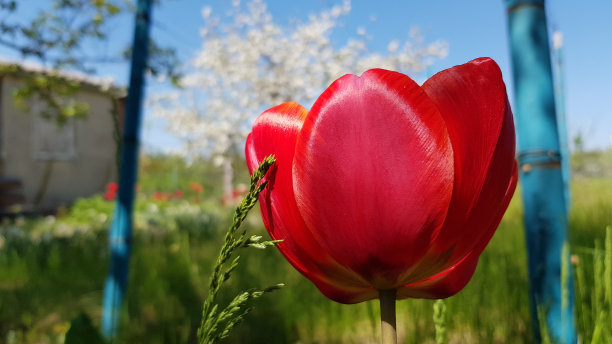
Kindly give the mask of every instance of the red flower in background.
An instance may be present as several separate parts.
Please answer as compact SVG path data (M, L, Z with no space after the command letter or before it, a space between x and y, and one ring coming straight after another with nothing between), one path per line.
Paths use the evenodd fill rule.
M397 298L444 298L459 292L473 275L479 256L494 233L516 187L515 138L513 120L500 70L492 59L480 58L438 73L420 86L404 74L380 69L369 70L360 77L347 75L337 80L318 98L310 112L297 103L285 103L266 111L256 120L246 145L247 164L251 173L266 156L274 154L277 162L268 175L269 184L260 195L262 218L271 238L284 240L277 246L289 262L316 285L323 294L337 302L352 303L378 298L378 290L397 289Z
M171 199L171 195L167 193L156 191L152 194L154 202L155 201L162 202L166 202L170 200Z
M238 203L244 195L245 196L248 192L249 191L247 186L246 185L241 183L242 184L238 184L237 188L232 190L232 197L234 200L235 202L237 199Z
M108 182L106 186L106 191L108 191L117 192L119 188L118 184L115 182Z
M157 201L162 201L163 199L163 194L161 192L155 191L152 195L154 200Z
M109 182L106 186L105 191L103 196L105 200L110 201L114 200L116 197L119 188L117 183L113 182Z
M116 196L116 192L109 191L105 191L103 195L103 198L107 201L111 201L115 200Z
M189 189L197 193L201 193L204 191L204 187L200 184L194 181L190 181L189 185Z
M173 198L178 199L182 199L184 196L184 194L182 190L175 190L172 195Z

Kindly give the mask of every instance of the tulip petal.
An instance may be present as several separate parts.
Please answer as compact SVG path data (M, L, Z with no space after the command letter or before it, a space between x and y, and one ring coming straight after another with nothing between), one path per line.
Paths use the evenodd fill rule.
M474 273L479 259L479 254L470 254L452 267L441 273L425 280L409 284L399 289L397 295L397 299L412 298L439 299L446 298L454 295L463 289L470 280Z
M422 87L438 108L447 126L454 153L455 177L453 194L444 226L436 238L432 250L433 256L444 256L447 265L453 265L471 249L474 242L478 242L480 237L487 235L486 230L495 218L495 213L489 209L496 209L503 201L504 192L511 177L515 151L514 130L511 111L507 99L505 87L499 68L495 62L488 58L481 58L446 70L434 75ZM447 253L450 248L453 252Z
M485 181L477 201L469 215L464 227L463 232L455 246L455 255L460 254L463 250L470 249L474 242L489 241L493 235L515 191L517 178L517 165L514 156L515 150L514 127L509 104L506 100L506 113L497 146L490 164ZM501 214L497 215L490 209L498 209Z
M317 243L306 228L297 208L292 187L291 164L294 154L296 136L308 112L305 108L296 103L285 103L268 110L258 117L254 124L252 133L247 138L246 150L247 164L251 174L266 156L275 154L276 162L266 176L268 184L260 194L259 199L263 222L273 240L283 240L278 246L279 250L294 267L313 282L329 298L342 303L354 303L377 297L372 292L370 287L356 275L337 264Z
M365 72L361 77L347 75L334 82L316 101L298 136L293 167L293 185L299 210L308 228L319 243L339 263L356 272L377 289L395 288L406 283L397 279L406 268L421 258L427 250L432 234L438 231L444 220L452 192L453 174L453 154L445 125L437 109L420 87L408 77L399 73L379 69Z
M398 299L409 298L421 298L436 299L449 297L459 292L467 285L475 271L480 255L484 250L494 232L502 218L509 203L512 198L518 178L516 163L515 161L511 179L503 198L503 203L495 214L495 219L490 226L489 230L487 231L489 235L485 237L475 246L473 250L452 267L445 271L434 276L418 282L407 285L399 289L397 296Z

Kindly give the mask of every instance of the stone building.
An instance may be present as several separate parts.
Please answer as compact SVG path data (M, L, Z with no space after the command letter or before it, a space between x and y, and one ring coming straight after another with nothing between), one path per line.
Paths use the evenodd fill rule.
M14 92L23 86L26 78L50 72L42 68L4 62L0 62L0 212L6 212L18 205L21 209L46 210L69 204L79 197L85 197L102 192L108 182L116 179L116 146L115 133L121 130L118 124L123 122L125 98L124 91L106 82L95 80L84 75L63 73L58 76L78 83L78 89L72 97L77 101L88 105L87 116L83 118L73 118L60 126L54 119L45 119L41 115L45 102L35 100L28 104L30 110L28 114L15 103Z

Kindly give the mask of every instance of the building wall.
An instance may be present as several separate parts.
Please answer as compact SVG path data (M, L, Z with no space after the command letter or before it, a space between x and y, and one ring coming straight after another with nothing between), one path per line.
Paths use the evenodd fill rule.
M40 151L40 132L41 124L34 121L41 121L36 113L28 114L16 109L11 93L21 83L16 77L6 76L2 79L0 113L2 122L1 129L2 168L0 175L10 177L19 177L22 181L26 203L44 208L68 204L80 197L86 197L103 191L106 183L116 178L116 168L115 159L116 147L113 135L114 127L111 115L114 100L104 93L82 89L76 96L77 100L88 103L90 107L87 119L75 119L72 124L74 132L72 154L51 158ZM47 130L55 127L42 123ZM40 204L35 204L38 198Z

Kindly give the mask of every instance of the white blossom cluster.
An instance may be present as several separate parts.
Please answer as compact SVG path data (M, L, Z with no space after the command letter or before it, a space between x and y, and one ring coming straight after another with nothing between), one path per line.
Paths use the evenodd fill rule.
M339 25L339 18L348 14L352 8L349 1L310 16L306 22L290 21L291 25L281 26L274 22L263 0L253 0L244 7L237 1L233 1L232 9L224 20L214 16L210 8L206 7L201 11L205 24L200 31L203 43L201 50L190 64L182 81L183 89L153 96L149 102L154 114L165 119L167 123L167 131L184 142L183 153L186 157L213 156L219 164L230 154L241 152L253 119L265 109L287 101L297 101L308 108L319 94L335 79L345 74L360 74L369 68L385 68L412 74L421 72L436 59L446 57L448 47L442 41L425 45L417 30L410 30L410 38L407 42L391 41L385 54L371 53L367 49L365 28L358 28L356 37L341 46L331 43L332 30Z

